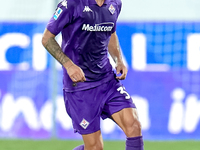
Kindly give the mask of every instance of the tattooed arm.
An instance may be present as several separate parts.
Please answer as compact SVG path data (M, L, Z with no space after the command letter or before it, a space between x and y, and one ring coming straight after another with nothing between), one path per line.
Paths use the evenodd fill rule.
M42 43L43 45L52 56L62 65L63 65L66 70L67 70L68 74L73 82L84 82L86 80L85 77L85 76L81 68L74 64L71 59L64 54L61 48L55 39L55 35L52 34L49 30L45 29L42 40Z

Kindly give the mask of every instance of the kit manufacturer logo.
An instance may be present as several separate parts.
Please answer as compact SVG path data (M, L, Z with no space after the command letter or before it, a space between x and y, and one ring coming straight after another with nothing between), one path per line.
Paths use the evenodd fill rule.
M85 6L84 10L82 11L85 12L94 12L88 7L90 6Z

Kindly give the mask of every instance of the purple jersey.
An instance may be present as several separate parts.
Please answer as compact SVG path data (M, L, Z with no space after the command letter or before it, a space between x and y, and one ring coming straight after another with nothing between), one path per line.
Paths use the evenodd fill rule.
M102 6L98 6L95 0L64 0L58 4L58 7L54 15L49 22L47 26L48 30L55 35L61 32L62 34L62 49L65 54L77 65L82 69L85 74L86 80L85 82L78 83L74 87L72 81L68 75L66 70L63 68L64 79L63 77L64 89L69 92L72 91L77 91L91 88L102 84L110 80L113 76L113 71L107 55L108 48L108 44L110 39L111 34L115 32L116 28L116 22L121 9L121 0L106 0Z

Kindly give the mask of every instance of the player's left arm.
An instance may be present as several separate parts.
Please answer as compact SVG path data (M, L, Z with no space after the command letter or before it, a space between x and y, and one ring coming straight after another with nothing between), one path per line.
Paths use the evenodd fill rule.
M117 79L124 80L126 77L128 71L122 60L122 57L120 49L118 37L116 33L117 32L115 32L111 34L111 37L108 45L108 49L109 53L113 59L116 64L116 70L117 74L120 74L121 72L121 75L116 77Z

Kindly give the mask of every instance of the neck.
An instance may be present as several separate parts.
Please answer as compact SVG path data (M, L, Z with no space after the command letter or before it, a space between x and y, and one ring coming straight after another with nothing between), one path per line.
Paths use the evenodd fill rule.
M101 6L102 6L105 0L95 0L98 5Z

